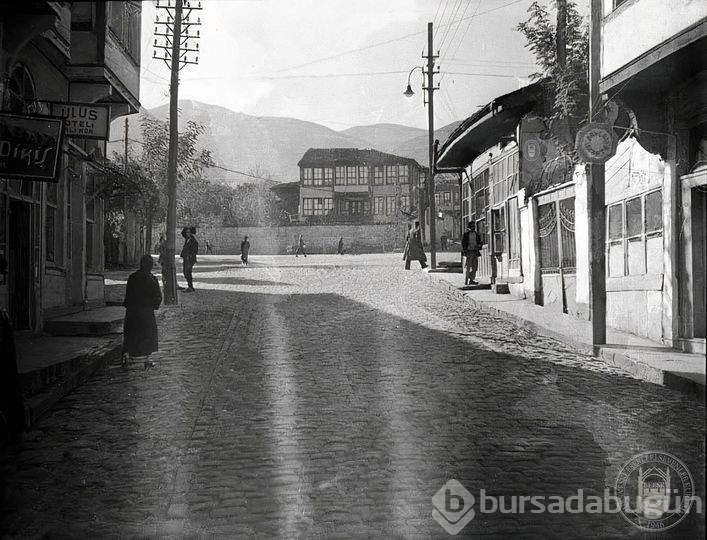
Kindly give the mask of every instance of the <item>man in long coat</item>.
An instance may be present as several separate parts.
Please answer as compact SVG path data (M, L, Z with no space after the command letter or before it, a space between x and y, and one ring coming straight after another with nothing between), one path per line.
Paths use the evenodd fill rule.
M409 230L406 245L405 269L409 271L411 260L418 260L422 269L427 268L426 257L422 243L420 225L419 221L415 221L413 228Z
M180 255L183 259L183 274L187 282L187 288L184 292L194 292L192 270L194 265L197 261L197 257L199 246L195 236L196 230L194 227L188 227L183 229L182 234L186 240Z
M130 357L146 357L158 350L158 334L154 311L160 307L162 296L157 279L151 273L154 259L147 253L140 259L140 269L129 276L126 288L126 294L123 304L126 309L124 324L123 363L127 363ZM148 361L144 363L148 368Z

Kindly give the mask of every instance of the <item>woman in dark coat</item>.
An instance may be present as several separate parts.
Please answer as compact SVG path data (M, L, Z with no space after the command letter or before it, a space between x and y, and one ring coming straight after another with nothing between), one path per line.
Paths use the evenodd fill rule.
M154 259L147 253L140 259L140 269L129 277L127 284L125 299L123 303L126 309L124 325L123 364L127 364L130 357L146 357L158 350L158 334L154 311L160 307L162 296L157 279L151 273ZM154 364L146 360L145 367L149 367Z
M427 267L425 254L421 239L420 221L415 221L414 227L408 231L405 254L406 254L405 263L405 270L410 269L410 264L412 260L417 260L423 269Z

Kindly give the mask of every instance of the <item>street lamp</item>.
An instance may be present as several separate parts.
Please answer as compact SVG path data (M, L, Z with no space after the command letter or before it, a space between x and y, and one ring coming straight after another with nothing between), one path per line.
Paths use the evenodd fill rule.
M410 70L408 77L408 82L406 90L403 94L407 97L412 97L414 94L410 84L410 78L415 69L421 69L423 73L423 77L427 75L427 86L425 87L423 82L423 90L427 90L428 94L428 99L426 103L428 107L429 164L428 181L427 185L428 187L430 226L430 261L432 270L436 270L436 250L435 246L436 236L436 217L434 185L434 179L436 163L435 157L434 138L434 111L433 107L434 101L434 92L437 88L434 86L435 60L438 56L433 54L433 22L428 23L428 54L423 56L427 61L427 72L420 66L416 66ZM422 205L420 205L420 214L422 214ZM424 225L424 214L421 221Z
M410 83L410 79L412 74L416 69L421 69L422 71L422 66L415 66L410 72L408 76L407 87L404 93L402 94L409 98L413 96L414 92L411 87Z

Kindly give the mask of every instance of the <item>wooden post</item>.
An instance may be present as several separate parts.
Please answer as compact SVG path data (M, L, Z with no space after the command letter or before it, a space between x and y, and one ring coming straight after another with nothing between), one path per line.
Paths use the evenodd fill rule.
M177 0L175 4L172 43L170 92L169 144L167 186L168 206L167 211L166 252L164 260L163 276L165 280L164 293L164 303L168 305L174 305L178 303L177 285L175 259L176 245L176 214L177 180L178 124L178 96L182 11L182 0Z
M587 182L588 196L588 215L590 220L589 235L590 294L592 329L592 343L596 355L600 346L606 344L606 312L607 308L606 287L605 240L606 230L605 183L605 164L589 164ZM599 86L600 79L602 0L591 0L590 15L589 102L590 100L589 116L592 121L601 108Z

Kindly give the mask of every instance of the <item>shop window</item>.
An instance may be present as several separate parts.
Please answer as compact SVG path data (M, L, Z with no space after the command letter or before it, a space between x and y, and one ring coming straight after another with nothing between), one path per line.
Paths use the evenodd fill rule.
M57 197L58 185L55 183L50 183L46 185L46 202L45 245L45 257L47 262L57 262L56 244L57 232L57 217L58 195Z
M506 235L505 208L506 207L502 206L492 211L493 221L493 251L498 254L506 251L506 247L505 243Z
M607 222L607 269L609 277L635 276L650 274L659 274L663 272L662 201L662 192L658 190L622 201L608 207Z

